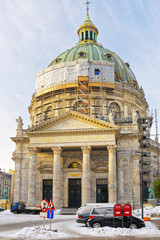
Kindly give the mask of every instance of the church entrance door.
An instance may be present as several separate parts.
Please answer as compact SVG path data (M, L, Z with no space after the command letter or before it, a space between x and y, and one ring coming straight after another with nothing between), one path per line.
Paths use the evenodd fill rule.
M76 208L81 206L81 179L69 179L69 183L68 181L69 187L68 186L69 191L69 207L72 208Z
M99 203L107 203L108 201L108 179L98 179L97 178L96 183L97 197L96 202Z
M45 200L50 201L51 198L52 200L52 190L53 180L51 179L44 179L43 182L43 199L47 199Z

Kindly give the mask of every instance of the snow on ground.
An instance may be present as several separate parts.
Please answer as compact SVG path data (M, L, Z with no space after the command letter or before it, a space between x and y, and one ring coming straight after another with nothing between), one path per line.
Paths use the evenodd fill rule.
M95 229L89 227L85 227L84 224L79 224L75 222L76 216L74 215L59 215L55 214L55 219L52 220L51 229L53 230L49 230L50 226L49 223L45 224L45 230L43 227L43 219L42 221L42 226L27 227L20 229L12 231L2 232L0 233L0 237L5 237L17 239L47 239L45 240L53 239L70 238L74 237L87 236L109 237L124 236L136 236L143 237L141 236L154 237L160 237L160 230L158 230L154 224L150 222L146 222L146 227L141 229L136 229L116 228L106 227ZM38 215L20 214L13 214L8 210L0 213L0 225L10 223L17 223L17 226L19 222L31 221L33 222L41 219ZM56 219L62 221L60 222L56 222ZM69 218L69 222L65 220ZM54 232L55 228L58 232Z

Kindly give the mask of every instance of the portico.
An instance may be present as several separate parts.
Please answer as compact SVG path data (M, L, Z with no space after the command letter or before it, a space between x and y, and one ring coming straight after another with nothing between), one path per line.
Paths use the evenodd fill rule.
M80 205L90 202L96 202L97 194L96 183L97 179L105 179L108 183L108 188L106 191L108 196L108 202L116 202L117 195L116 182L116 139L119 129L118 127L109 123L71 111L71 112L64 114L63 119L62 117L58 117L49 122L37 126L26 131L26 134L30 137L29 150L30 155L29 166L28 199L28 205L38 205L44 195L43 188L44 188L43 183L44 179L52 179L53 183L52 190L52 198L56 207L69 207L71 194L75 197L75 203L80 197ZM72 186L71 181L73 185L77 182L72 179L77 179L78 186ZM34 184L29 184L34 180ZM33 199L29 199L31 195Z

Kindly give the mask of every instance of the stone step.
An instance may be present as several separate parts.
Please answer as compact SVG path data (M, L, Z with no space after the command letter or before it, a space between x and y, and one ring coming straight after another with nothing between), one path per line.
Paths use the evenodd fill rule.
M62 208L61 211L61 215L76 215L77 210L79 209L77 208Z

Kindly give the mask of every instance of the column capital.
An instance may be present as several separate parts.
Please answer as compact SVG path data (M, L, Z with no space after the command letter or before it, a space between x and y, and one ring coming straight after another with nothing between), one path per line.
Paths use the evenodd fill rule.
M107 150L108 148L109 153L114 152L115 152L117 145L107 145Z
M91 146L81 146L81 150L82 148L83 153L88 154L89 154L91 150Z
M32 153L33 155L37 153L38 151L39 150L35 147L28 147L28 149L31 155Z
M52 149L54 153L55 154L60 155L62 151L62 147L53 147Z
M22 154L21 153L17 153L15 150L12 155L12 160L16 162L21 162Z

